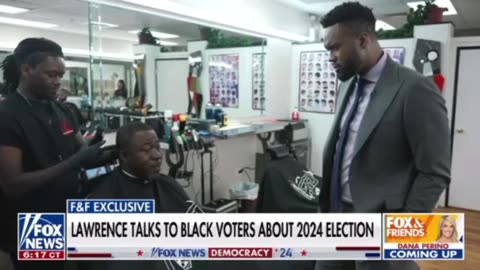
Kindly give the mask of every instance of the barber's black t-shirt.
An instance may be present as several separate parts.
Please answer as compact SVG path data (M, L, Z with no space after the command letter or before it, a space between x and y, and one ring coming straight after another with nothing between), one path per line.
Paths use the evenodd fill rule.
M69 111L56 101L39 101L27 100L18 93L14 93L0 103L0 145L18 148L22 151L22 166L23 172L33 172L51 167L68 158L76 152L79 146L75 139L78 128ZM2 204L1 213L6 220L0 224L0 247L10 251L16 251L17 212L65 212L66 199L79 197L79 183L80 172L75 170L53 179L48 184L30 191L18 197L12 198L7 196L6 191L1 190L0 199Z

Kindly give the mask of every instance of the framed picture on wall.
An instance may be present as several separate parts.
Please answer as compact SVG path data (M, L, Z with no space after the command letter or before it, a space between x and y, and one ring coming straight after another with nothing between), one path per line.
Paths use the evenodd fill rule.
M209 94L210 98L209 102L212 104L221 104L225 108L239 108L239 54L223 54L221 55L211 55L209 58Z
M333 67L329 61L329 53L326 51L308 51L300 53L299 96L299 111L319 113L335 113L337 92L337 86L338 82L336 73Z
M252 55L252 110L265 110L265 88L264 65L265 53L256 53Z
M405 48L401 47L385 47L387 48L383 48L384 52L388 54L392 59L399 63L403 65L405 60Z

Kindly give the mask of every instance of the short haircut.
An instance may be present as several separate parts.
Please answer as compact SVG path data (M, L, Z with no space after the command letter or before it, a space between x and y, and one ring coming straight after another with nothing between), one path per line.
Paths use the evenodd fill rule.
M117 131L116 140L116 147L118 151L124 151L128 152L134 135L138 132L143 131L149 131L154 129L150 126L144 123L140 122L132 122L122 127Z
M359 34L365 32L375 33L375 27L376 19L373 14L372 9L362 5L357 2L346 2L337 6L326 14L321 20L321 25L325 28L331 27L336 24L346 24L352 29L355 34Z

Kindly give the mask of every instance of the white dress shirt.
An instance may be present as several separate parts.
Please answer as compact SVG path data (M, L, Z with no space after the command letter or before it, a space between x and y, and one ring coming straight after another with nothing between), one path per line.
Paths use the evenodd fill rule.
M350 167L353 157L353 152L361 122L369 104L371 95L372 94L385 66L388 55L385 52L374 67L370 69L368 73L362 77L369 82L364 87L363 95L360 98L357 111L353 118L349 128L349 133L346 145L345 146L341 170L342 190L343 191L342 198L343 202L352 202L350 187L349 183L350 179ZM352 108L356 93L358 90L358 82L354 91L349 98L346 108L342 116L340 131L343 127L347 117ZM337 150L338 148L338 141L337 143Z

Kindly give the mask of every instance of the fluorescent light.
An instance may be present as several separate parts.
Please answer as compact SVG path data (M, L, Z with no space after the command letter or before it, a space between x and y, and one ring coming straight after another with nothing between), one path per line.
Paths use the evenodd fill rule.
M110 53L102 52L94 51L96 52L92 52L92 56L97 57L120 60L125 60L130 61L134 59L134 55L132 54L128 54ZM62 48L62 50L66 56L90 56L90 51L88 50L82 49ZM18 43L6 42L4 42L0 41L0 49L10 51L12 51L17 47Z
M115 59L130 60L134 59L133 53L132 55L128 54L109 53L105 52L104 52L95 51L91 53L91 55L95 57L110 58ZM71 55L90 56L90 52L89 50L80 49L76 49L64 48L63 50L64 54L69 55Z
M175 46L179 44L175 42L173 42L160 40L159 43L160 41L160 45L167 46Z
M0 5L0 12L5 13L12 14L16 14L29 11L28 9L21 8L5 5Z
M375 29L377 31L381 29L386 30L392 30L396 28L391 25L381 20L377 20L376 22Z
M454 6L450 0L437 0L433 3L436 4L438 6L444 8L446 8L449 9L442 14L446 15L455 15L458 13L457 12ZM426 3L423 1L416 1L414 2L408 2L407 5L411 8L416 9L418 5L423 5Z
M166 33L155 31L151 31L150 29L151 34L155 37L161 39L178 38L179 36L177 35ZM128 33L133 34L137 34L142 31L140 30L131 30L133 31L128 31Z
M118 25L104 22L95 21L91 21L91 24L96 25L103 26L107 27L114 28L118 27Z
M291 41L304 42L309 40L308 36L289 32L273 28L266 25L257 24L259 22L241 20L233 21L232 18L225 16L221 17L221 14L215 13L210 13L171 1L131 0L121 0L124 2L129 2L137 6L128 5L109 0L81 0L93 3L152 15L191 23L195 24L234 32L262 38L269 37L273 37ZM142 6L147 8L139 7Z
M29 27L40 28L51 28L58 27L58 25L34 21L25 20L21 19L17 19L5 17L0 17L0 23L15 25L25 26Z

